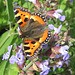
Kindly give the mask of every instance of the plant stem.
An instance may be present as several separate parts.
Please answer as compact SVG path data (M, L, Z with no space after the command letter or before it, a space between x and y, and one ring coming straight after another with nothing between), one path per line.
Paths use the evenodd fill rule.
M18 26L19 25L14 25L16 26L10 31L10 35Z
M28 69L33 63L33 62L37 61L38 58L36 58L32 61L25 67L24 71L28 70Z
M30 11L31 9L34 5L32 4L29 9Z

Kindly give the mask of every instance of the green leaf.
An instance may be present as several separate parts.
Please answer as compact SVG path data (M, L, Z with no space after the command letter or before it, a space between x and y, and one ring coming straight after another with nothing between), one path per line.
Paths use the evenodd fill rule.
M0 65L0 75L4 75L4 71L6 66L7 61L5 60L1 62Z
M17 65L15 63L14 65L10 64L9 64L8 60L3 60L0 64L0 74L3 75L17 75L17 74L19 71L19 69Z
M4 73L6 73L3 75L17 75L19 71L19 70L18 66L16 64L12 65L14 64L8 64Z
M64 26L63 25L61 31L64 30L62 31L67 31L67 28Z
M13 21L14 19L13 6L13 0L8 0L6 1L7 3L7 7L8 17L9 21Z
M6 41L4 42L4 44L1 46L1 48L0 48L0 55L2 55L4 52L7 51L7 49L8 47L11 43L13 39L13 36L11 36L9 38L8 33L9 33L9 31L6 32L1 36L0 41L1 42L0 45L1 45L2 42L6 39ZM7 39L6 38L7 38Z
M55 70L54 73L54 74L58 74L64 71L64 69L63 68L59 68Z
M66 7L66 2L68 2L63 0L63 1L61 2L60 9L64 10Z

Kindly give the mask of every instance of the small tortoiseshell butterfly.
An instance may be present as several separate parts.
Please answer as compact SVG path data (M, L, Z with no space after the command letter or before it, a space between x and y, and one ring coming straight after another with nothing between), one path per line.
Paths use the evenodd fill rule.
M50 30L49 30L45 27L47 26L46 23L45 17L40 14L36 13L32 14L26 9L19 7L14 7L14 11L15 17L20 29L22 32L21 38L22 37L23 38L24 46L24 52L26 53L27 57L32 58L36 56L38 52L42 49L42 45L48 43L50 39L51 36L50 33L51 35Z

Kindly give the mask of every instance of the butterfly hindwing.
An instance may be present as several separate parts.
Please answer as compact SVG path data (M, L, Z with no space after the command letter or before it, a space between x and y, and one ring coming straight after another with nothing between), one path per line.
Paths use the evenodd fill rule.
M42 37L40 38L36 38L35 40L30 38L24 38L24 49L25 51L24 52L26 53L27 57L32 58L34 58L42 48L42 45L48 43L50 39L51 35L50 36L50 31L46 30L45 30Z
M36 56L38 51L41 49L41 44L37 41L33 39L29 38L31 39L27 38L28 39L25 38L23 39L24 43L24 51L26 55L28 58L32 58Z
M43 44L47 44L49 41L51 37L51 33L48 29L44 31L43 35L39 40L39 42Z

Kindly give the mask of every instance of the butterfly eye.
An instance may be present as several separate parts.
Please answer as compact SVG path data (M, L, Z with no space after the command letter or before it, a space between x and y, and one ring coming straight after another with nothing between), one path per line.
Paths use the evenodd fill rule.
M23 16L25 16L24 14Z
M21 15L22 15L22 14L21 13Z

